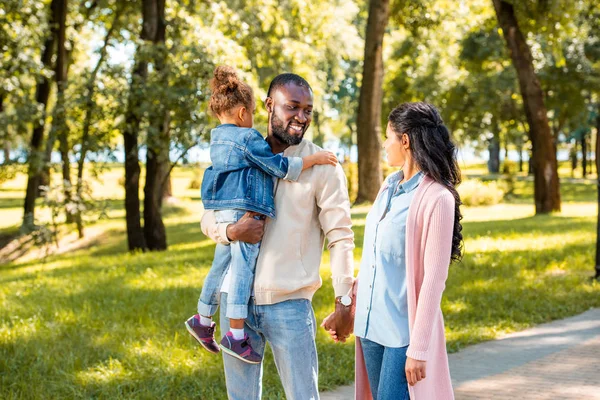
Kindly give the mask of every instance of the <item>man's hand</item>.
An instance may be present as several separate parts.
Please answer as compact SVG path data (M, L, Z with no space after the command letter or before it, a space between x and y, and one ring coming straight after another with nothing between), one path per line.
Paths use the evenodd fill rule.
M248 211L235 223L228 225L226 230L227 238L231 241L240 241L252 244L257 243L261 241L264 233L265 221L263 214Z
M354 303L348 307L345 306L336 302L335 311L324 319L321 325L330 335L333 340L337 343L338 341L345 342L353 331L355 310Z
M405 370L407 381L409 385L413 386L419 381L425 379L426 375L425 373L426 369L426 362L413 359L413 358L408 357L405 366Z

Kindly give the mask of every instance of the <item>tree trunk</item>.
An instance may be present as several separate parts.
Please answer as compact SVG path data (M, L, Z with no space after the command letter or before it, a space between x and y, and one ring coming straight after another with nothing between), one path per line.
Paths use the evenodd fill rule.
M164 186L163 193L163 199L167 199L173 197L171 176L170 174L170 172L166 179L166 182Z
M29 230L33 228L35 219L35 201L38 196L41 177L41 173L44 162L43 153L41 150L43 140L45 125L47 105L50 91L50 80L43 75L39 75L36 90L36 102L40 107L42 112L41 116L34 121L28 159L28 176L24 206L24 214L23 218L22 229ZM51 16L49 21L50 31L45 41L41 59L44 68L50 69L53 55L56 38L55 16L59 0L53 0L50 6L51 12Z
M596 137L595 156L597 176L597 189L598 193L597 198L598 203L597 224L597 236L595 268L595 279L600 280L600 171L600 156L599 158L600 150L600 104L596 121Z
M149 250L167 250L166 232L162 217L162 203L165 186L168 179L169 169L169 125L168 110L162 102L153 113L147 135L147 146L146 179L144 191L144 236ZM167 54L165 47L166 26L165 15L165 0L148 0L144 3L150 3L156 14L154 21L156 25L156 34L153 41L155 45L154 51L156 72L160 77L159 81L162 88L168 87Z
M588 153L587 138L585 134L583 134L581 142L582 156L582 177L586 179L588 172L588 161L587 157Z
M554 150L553 139L549 124L540 82L534 71L531 52L519 27L512 4L501 0L493 0L495 11L517 74L524 105L525 112L529 125L532 144L534 171L534 194L536 214L546 213L554 211L560 211L561 206L556 154Z
M573 178L575 174L575 172L577 168L578 163L577 144L577 140L575 139L572 144L571 147L569 157L570 155L571 167L571 177Z
M504 150L503 169L503 173L509 173L509 163L508 165L509 157L509 151L508 144L509 146L508 139L505 139L504 144Z
M358 180L358 194L355 202L374 201L382 183L381 152L382 143L381 114L383 91L382 87L384 72L383 65L382 44L389 17L389 0L370 0L365 43L363 73L357 115Z
M154 40L158 26L156 4L156 0L144 0L142 4L143 21L140 36L143 42L136 51L136 59L130 86L130 90L123 134L124 138L125 164L125 202L128 243L129 250L143 250L147 249L141 222L139 191L139 185L140 173L138 140L142 115L142 101L148 74L148 63L143 53L148 41Z
M4 160L4 164L7 165L11 163L10 154L11 146L9 142L8 141L4 143L3 150Z
M314 111L313 114L313 124L315 129L314 130L315 134L312 142L318 146L323 147L324 140L323 135L321 129L320 113L318 111Z
M493 137L490 139L488 147L489 154L488 165L488 170L490 174L495 174L499 173L500 169L500 148L499 133L497 130L493 133Z
M71 203L72 194L69 152L68 129L66 121L66 115L65 94L67 82L67 74L66 67L67 63L66 36L66 16L68 12L68 4L67 0L57 0L57 21L58 25L57 38L57 55L55 69L55 79L57 90L57 99L52 126L52 130L54 130L54 137L58 138L61 160L63 188L65 199L65 204ZM68 206L65 213L67 223L73 223L73 214Z
M10 142L6 139L3 143L3 150L2 148L4 159L2 163L6 165L10 164ZM3 103L4 97L3 95L0 95L0 114L4 111L3 107Z
M523 144L521 140L519 139L517 146L518 156L519 172L523 172L524 168L523 167L524 162L523 157Z

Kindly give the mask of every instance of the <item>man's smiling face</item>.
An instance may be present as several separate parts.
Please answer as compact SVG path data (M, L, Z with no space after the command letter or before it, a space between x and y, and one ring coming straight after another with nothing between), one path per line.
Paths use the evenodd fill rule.
M269 133L276 137L281 142L288 145L298 145L302 140L304 135L312 120L313 99L312 92L309 88L292 83L289 83L276 89L267 100L267 108L270 113Z

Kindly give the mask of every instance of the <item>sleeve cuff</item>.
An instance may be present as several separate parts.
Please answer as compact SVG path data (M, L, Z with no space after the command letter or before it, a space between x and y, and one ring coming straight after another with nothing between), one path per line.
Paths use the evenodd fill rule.
M231 242L227 236L227 227L231 224L227 223L219 223L217 227L217 232L219 236L219 238L218 242L222 244L230 244Z
M282 179L290 181L297 181L302 171L303 166L303 162L301 157L288 157L288 171L286 176Z
M409 344L409 348L407 350L407 354L406 352L407 357L409 357L419 361L427 361L427 357L428 353L427 351L417 351L412 349Z
M351 291L354 279L353 277L349 277L347 278L343 278L333 282L333 285L336 298L337 297L348 295L351 296Z

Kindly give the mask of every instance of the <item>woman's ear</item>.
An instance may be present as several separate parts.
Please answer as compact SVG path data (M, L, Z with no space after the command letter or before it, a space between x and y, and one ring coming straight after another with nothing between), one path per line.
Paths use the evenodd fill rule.
M409 136L405 133L402 135L402 139L401 141L403 146L405 150L409 150L410 148L410 140Z

